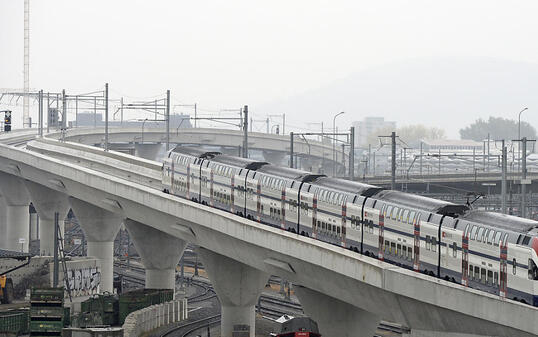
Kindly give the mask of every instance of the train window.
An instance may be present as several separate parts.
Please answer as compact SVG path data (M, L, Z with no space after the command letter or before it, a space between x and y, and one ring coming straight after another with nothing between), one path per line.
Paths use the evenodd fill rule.
M430 236L426 236L426 249L429 250L431 249L431 243L430 239L431 240Z
M390 217L391 212L392 210L392 206L387 206L384 211L384 216L385 218Z
M481 268L481 272L480 279L481 283L486 284L486 270L483 268Z
M457 258L457 244L455 241L453 244L453 257L456 258Z
M396 244L393 242L391 242L391 251L394 252L394 255L398 255L398 252L396 248Z
M397 244L397 252L396 254L397 256L399 251L399 254L403 256L401 244Z
M493 284L495 285L499 285L498 284L499 275L498 272L494 272Z
M517 262L515 258L513 260L513 274L516 275L517 271Z
M409 224L413 224L413 221L415 217L416 213L415 211L411 211L409 215L409 220L408 222Z
M370 233L373 234L374 232L374 228L373 223L374 222L370 221L369 228Z
M475 240L476 233L478 228L476 225L473 225L472 229L471 230L471 234L470 236L471 240Z
M340 236L340 227L337 227L337 235Z
M483 236L484 232L484 228L482 227L480 227L477 232L475 239L476 240L480 242L482 241Z
M489 270L487 272L487 282L490 287L493 283L493 271Z
M472 265L470 265L469 268L469 278L472 279L474 278L474 270Z
M477 266L475 266L474 269L474 276L478 281L480 278L480 268Z
M437 241L435 237L432 237L432 251L435 252L437 251Z
M391 218L392 220L396 220L397 218L397 213L399 212L399 208L395 207L392 210L391 214Z
M496 232L495 233L495 237L494 235L493 243L495 246L499 246L499 245L501 238L502 233L498 231Z
M409 219L409 210L404 210L402 218L402 222L407 223Z
M487 243L491 245L492 243L493 245L495 235L495 231L494 230L490 230L488 236L488 238Z
M528 245L528 244L530 241L530 236L525 236L522 243L524 245Z

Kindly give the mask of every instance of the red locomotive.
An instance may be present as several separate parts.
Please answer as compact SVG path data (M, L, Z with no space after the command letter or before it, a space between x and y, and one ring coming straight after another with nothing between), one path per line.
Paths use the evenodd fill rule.
M281 332L276 337L321 337L321 334L319 334L317 323L308 317L296 317L283 323L282 322Z

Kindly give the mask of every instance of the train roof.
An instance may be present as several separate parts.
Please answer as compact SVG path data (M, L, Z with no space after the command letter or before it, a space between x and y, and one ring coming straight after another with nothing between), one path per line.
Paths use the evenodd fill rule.
M259 172L277 176L284 178L295 180L303 182L310 182L320 177L324 177L324 175L316 175L309 172L291 168L275 166L276 165L265 165L256 170Z
M391 190L382 190L373 197L380 200L398 204L400 205L419 209L433 213L455 217L461 216L469 210L469 206L455 204L445 201L430 198L418 195Z
M312 185L325 187L363 196L369 197L383 190L383 188L371 185L358 182L341 179L330 177L321 177L312 182Z
M283 334L293 332L299 332L303 331L308 332L319 334L317 323L309 317L296 317L294 318L282 323L281 330L280 334Z
M534 230L538 229L538 221L527 219L505 214L478 210L474 210L464 215L462 219L504 230L511 231L523 234L526 234Z
M175 153L192 156L197 158L208 159L214 158L216 156L221 155L221 152L211 151L207 151L199 148L187 147L178 145L173 149L169 152L171 153L173 152Z
M268 164L267 162L263 162L250 159L226 155L220 155L213 157L211 161L227 165L232 166L249 169L250 170L256 170L263 166Z

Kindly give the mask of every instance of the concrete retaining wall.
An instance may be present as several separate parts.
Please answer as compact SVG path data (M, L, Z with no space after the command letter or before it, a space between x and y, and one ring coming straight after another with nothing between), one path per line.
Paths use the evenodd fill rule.
M147 332L151 331L160 327L185 320L188 318L187 298L184 298L161 304L152 306L130 313L127 317L123 325L124 337L137 337Z

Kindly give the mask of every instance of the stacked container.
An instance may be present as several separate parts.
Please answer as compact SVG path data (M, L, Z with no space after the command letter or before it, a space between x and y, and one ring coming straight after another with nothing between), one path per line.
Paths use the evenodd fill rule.
M21 335L28 334L29 330L29 311L26 309L20 309L16 310L11 310L0 312L0 336L5 335Z
M64 326L64 289L63 288L32 288L30 302L31 300L30 313L30 336L61 336L61 333Z

